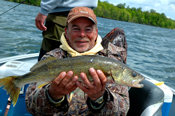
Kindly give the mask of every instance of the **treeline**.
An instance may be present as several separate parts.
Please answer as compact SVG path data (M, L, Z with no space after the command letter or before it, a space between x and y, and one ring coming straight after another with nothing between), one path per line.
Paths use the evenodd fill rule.
M161 27L173 29L175 29L175 21L166 17L164 13L158 14L155 10L151 9L150 11L142 11L142 7L138 8L132 7L131 9L128 5L126 8L126 4L120 4L116 5L116 6L107 2L108 1L102 2L99 0L98 5L98 7L94 9L95 14L99 17L108 18L112 19L117 20L123 21L136 23L149 25Z
M166 28L175 29L175 21L166 17L164 13L158 14L155 10L151 9L150 11L142 11L142 7L138 8L132 7L131 9L128 5L127 8L125 3L123 4L114 5L107 2L108 1L102 2L99 0L98 1L98 7L94 9L95 14L99 17L107 18L117 20L123 21L136 23L148 25L161 27ZM40 1L42 0L8 0L11 1L21 3L29 4L31 5L40 6Z

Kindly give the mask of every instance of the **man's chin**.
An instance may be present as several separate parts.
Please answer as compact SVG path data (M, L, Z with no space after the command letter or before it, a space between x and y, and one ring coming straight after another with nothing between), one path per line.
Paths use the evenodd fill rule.
M87 50L89 49L84 49L80 48L82 49L76 49L77 52L82 53L89 51Z

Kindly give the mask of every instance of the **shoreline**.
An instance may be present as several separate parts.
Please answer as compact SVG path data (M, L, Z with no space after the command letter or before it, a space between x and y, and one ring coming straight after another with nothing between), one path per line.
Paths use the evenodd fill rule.
M170 28L170 26L168 27L161 26L157 24L157 25L145 24L145 23L132 22L132 21L124 21L124 20L118 20L118 19L114 19L109 17L99 16L98 13L95 13L95 11L98 7L94 9L94 13L96 14L96 16L101 18L112 19L112 20L124 21L124 22L130 22L130 23L143 24L143 25L154 26L154 27L167 28L167 29L172 29L172 30L175 30L175 20L169 19L169 20L172 20L172 22L174 22L173 24L173 26L171 26L171 28ZM18 0L18 2L16 2L16 0L5 0L5 1L9 1L9 2L15 2L20 4L26 4L27 5L37 6L40 7L40 2L41 0L27 0L30 1L31 3L26 2L26 0ZM174 27L173 29L172 27ZM101 2L102 3L102 2ZM167 19L168 19L168 18Z

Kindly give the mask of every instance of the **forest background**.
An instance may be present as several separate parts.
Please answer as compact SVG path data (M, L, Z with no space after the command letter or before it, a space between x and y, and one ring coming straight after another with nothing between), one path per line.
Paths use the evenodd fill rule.
M102 2L99 0L98 1L98 7L94 9L94 13L95 13L97 17L107 18L116 20L129 22L142 24L154 26L166 28L173 29L175 29L175 20L173 20L169 18L168 19L164 13L157 13L154 9L150 9L150 11L142 11L142 9L141 7L137 8L133 7L131 8L124 3L119 4L115 5L111 4L106 1ZM40 1L42 0L7 0L9 1L21 3L38 6L40 6Z

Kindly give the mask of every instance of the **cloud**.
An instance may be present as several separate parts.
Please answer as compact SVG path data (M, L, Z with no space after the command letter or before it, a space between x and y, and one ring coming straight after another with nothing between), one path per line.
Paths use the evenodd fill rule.
M171 10L175 11L175 4L170 4L170 9L173 9ZM174 13L175 13L175 12L174 12Z
M175 0L170 0L169 4L174 4L175 6Z

